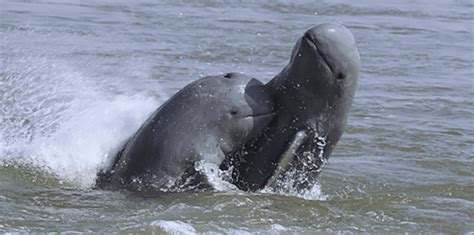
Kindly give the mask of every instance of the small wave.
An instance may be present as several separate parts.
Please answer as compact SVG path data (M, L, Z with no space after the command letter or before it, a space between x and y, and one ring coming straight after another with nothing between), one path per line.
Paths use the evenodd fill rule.
M194 227L189 224L186 223L178 220L176 221L160 220L156 220L151 223L151 226L156 227L158 227L162 229L166 232L172 234L197 234L197 232Z
M321 186L318 182L311 187L312 188L306 189L299 189L284 187L265 187L264 189L260 190L261 193L268 194L274 194L278 195L291 196L313 201L325 201L328 199L328 195L324 194L321 190Z

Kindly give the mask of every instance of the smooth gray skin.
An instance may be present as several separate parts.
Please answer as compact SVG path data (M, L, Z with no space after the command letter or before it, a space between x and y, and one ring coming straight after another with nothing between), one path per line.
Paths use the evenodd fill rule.
M340 24L322 24L308 30L298 41L293 50L289 64L266 85L275 105L276 115L267 128L257 137L248 142L236 152L230 155L225 163L221 168L225 169L233 165L233 182L242 190L254 190L264 187L269 179L273 182L279 175L271 175L286 169L287 165L277 166L289 161L293 169L297 170L299 175L293 186L299 189L307 189L313 186L322 165L328 158L345 129L359 74L360 58L353 36L349 30Z
M195 164L198 160L219 165L224 160L225 156L250 139L267 126L273 115L272 111L273 105L261 82L253 78L237 73L230 73L219 76L211 76L200 79L188 85L173 96L156 111L151 116L128 142L112 167L105 172L98 174L96 185L100 188L112 188L123 187L139 191L153 189L164 191L191 190L206 182L196 175Z

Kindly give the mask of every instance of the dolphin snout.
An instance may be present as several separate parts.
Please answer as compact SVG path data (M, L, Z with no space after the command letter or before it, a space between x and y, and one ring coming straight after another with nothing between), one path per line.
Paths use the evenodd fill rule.
M305 32L304 37L312 43L317 49L320 55L329 67L332 72L335 72L335 68L343 68L350 71L359 67L360 63L360 56L353 36L349 29L340 24L332 23L325 23L311 28Z

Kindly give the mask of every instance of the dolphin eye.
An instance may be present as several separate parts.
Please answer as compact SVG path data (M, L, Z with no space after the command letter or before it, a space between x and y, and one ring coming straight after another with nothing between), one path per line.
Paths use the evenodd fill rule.
M238 109L237 108L233 108L230 110L230 114L233 115L239 114L238 113Z
M224 74L224 77L230 79L238 78L240 76L239 73L235 72L232 72Z
M345 75L342 73L338 73L337 75L337 79L341 80L345 79Z

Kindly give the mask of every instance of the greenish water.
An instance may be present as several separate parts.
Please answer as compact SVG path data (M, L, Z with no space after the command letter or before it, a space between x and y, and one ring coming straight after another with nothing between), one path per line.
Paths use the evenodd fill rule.
M445 233L454 234L474 232L474 136L473 1L399 1L395 2L295 1L159 1L0 1L0 232L86 232L251 233L376 232ZM96 190L92 187L95 175L126 138L132 134L149 114L178 89L201 76L236 71L267 81L286 64L295 41L308 27L324 22L339 22L350 28L356 38L362 59L362 71L347 130L320 176L319 184L306 194L265 190L254 193L241 192L216 180L220 190L213 192L149 195Z

